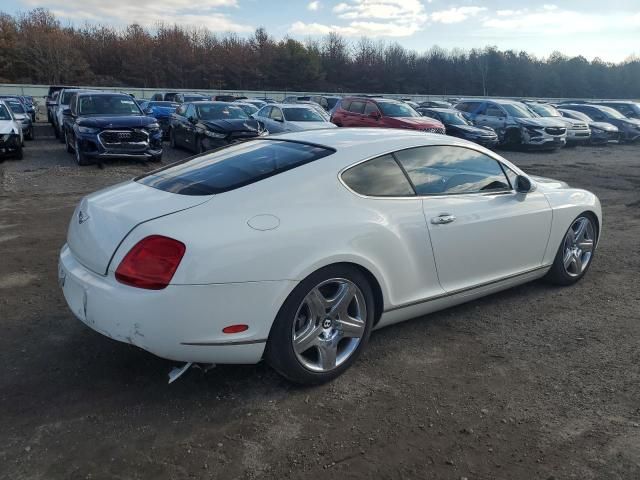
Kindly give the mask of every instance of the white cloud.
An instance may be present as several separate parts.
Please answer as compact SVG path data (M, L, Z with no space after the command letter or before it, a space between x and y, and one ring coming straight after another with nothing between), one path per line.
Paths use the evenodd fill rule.
M239 0L156 0L152 3L142 2L132 2L128 0L110 0L106 2L102 0L23 0L27 5L50 8L58 17L79 21L89 21L98 23L127 25L134 22L151 27L159 23L174 23L204 27L216 32L251 32L255 27L233 21L227 14L220 11L222 9L236 8Z
M467 19L487 10L487 7L468 6L463 7L454 7L446 10L434 12L430 14L430 18L432 21L446 24L458 23L467 20Z
M317 1L312 1L307 5L307 9L311 11L317 11L319 10L321 6L320 2L316 0Z
M351 37L363 36L376 37L404 37L412 35L421 29L428 17L421 2L417 0L350 0L335 5L332 10L339 20L348 21L344 24L333 24L307 23L299 20L290 26L289 33L297 35L322 35L332 32Z

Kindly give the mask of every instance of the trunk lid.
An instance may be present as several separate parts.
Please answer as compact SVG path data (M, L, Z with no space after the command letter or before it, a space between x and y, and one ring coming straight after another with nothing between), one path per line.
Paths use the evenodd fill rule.
M147 186L134 181L129 181L85 196L77 207L70 222L67 237L67 244L78 261L97 274L106 275L109 263L117 248L125 237L138 225L147 221L197 206L210 200L212 196L198 196L178 195Z

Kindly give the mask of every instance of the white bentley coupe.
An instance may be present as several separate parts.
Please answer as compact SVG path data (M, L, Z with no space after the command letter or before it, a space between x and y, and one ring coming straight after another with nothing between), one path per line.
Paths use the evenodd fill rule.
M329 381L351 366L365 346L372 330L419 316L542 277L566 286L583 278L592 261L602 226L600 201L594 194L551 179L532 177L493 152L463 140L415 131L344 128L292 133L244 142L177 163L85 197L74 213L60 257L59 277L68 306L81 321L104 335L176 361L208 363L257 363L263 358L289 380L307 384Z

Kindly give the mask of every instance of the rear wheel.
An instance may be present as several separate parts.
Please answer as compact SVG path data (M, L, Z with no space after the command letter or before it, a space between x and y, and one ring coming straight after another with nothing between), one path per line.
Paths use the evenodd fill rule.
M63 132L65 147L66 145L66 151L69 153L73 153L73 148L70 142L67 131L65 129Z
M34 127L32 126L29 130L28 135L26 135L26 139L29 140L33 140L34 138Z
M161 162L162 158L162 154L158 154L160 155L155 155L150 157L149 160L151 162L158 163L156 162Z
M521 134L519 130L511 128L505 132L505 143L507 146L514 147L521 145L522 141Z
M21 160L23 159L23 146L21 145L20 144L16 150L14 155L16 159Z
M374 302L372 290L365 276L354 267L336 265L323 268L308 277L297 286L289 296L278 313L270 334L265 353L266 359L274 369L291 381L301 384L318 384L334 379L351 366L367 343L374 319Z
M174 131L172 127L169 132L169 143L171 148L176 148L176 144Z
M571 285L581 279L586 273L591 263L597 241L597 231L595 218L589 213L583 213L574 220L565 235L556 255L554 262L546 277L550 282L562 285Z

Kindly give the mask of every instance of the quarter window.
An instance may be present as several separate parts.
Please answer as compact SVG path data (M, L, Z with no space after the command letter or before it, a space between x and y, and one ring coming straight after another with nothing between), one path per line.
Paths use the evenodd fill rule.
M371 102L367 102L366 105L364 112L365 115L368 115L374 112L378 112L378 109L375 104Z
M391 197L402 196L415 196L414 191L404 174L392 155L384 155L384 156L359 164L346 171L342 175L342 179L351 189L360 194L370 196Z
M282 111L278 108L274 107L273 106L270 114L270 118L277 121L283 121L283 116Z
M448 146L431 146L410 149L396 152L395 156L407 172L413 184L418 195L431 195L484 193L506 191L511 190L509 182L498 162L494 159L484 154L468 148Z
M502 110L498 107L493 105L487 105L485 114L486 116L495 117L504 117L505 115Z

